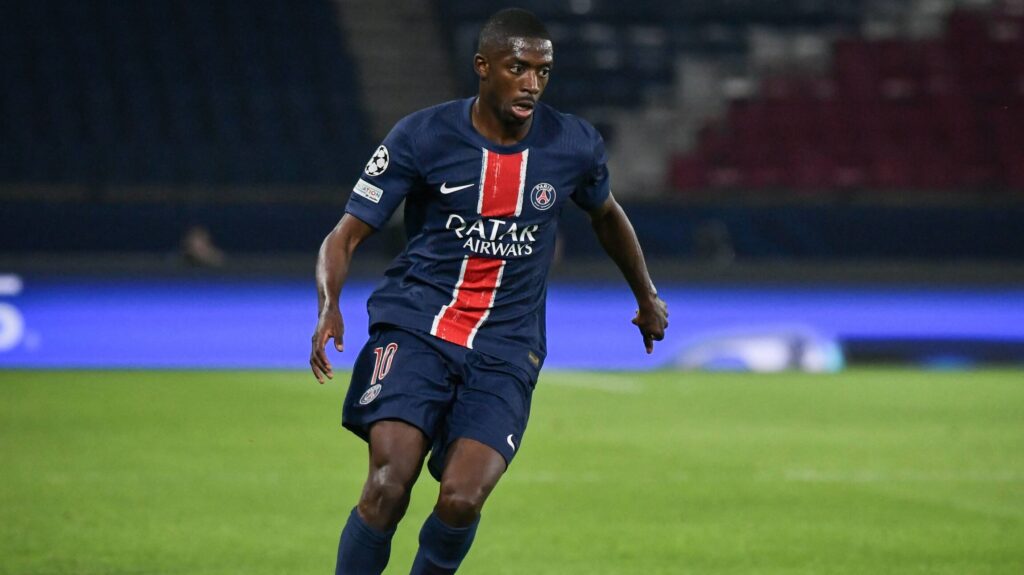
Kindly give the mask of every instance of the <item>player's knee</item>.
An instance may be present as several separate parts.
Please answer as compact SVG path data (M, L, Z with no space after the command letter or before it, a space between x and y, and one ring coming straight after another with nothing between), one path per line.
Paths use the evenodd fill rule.
M479 515L486 499L486 492L482 489L463 486L447 485L442 485L436 508L440 518L453 527L464 527L472 524Z
M397 523L407 506L410 495L410 487L406 478L401 476L386 466L373 471L365 484L360 503L360 510L372 520L377 523L386 524Z

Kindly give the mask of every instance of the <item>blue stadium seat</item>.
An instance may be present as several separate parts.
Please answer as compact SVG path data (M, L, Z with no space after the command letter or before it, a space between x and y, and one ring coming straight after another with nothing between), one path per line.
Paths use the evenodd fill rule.
M358 169L368 141L352 70L330 0L294 3L284 0L207 2L200 0L153 0L125 3L114 0L11 0L0 4L0 78L4 79L0 128L6 147L16 148L0 161L0 181L124 183L260 183L345 184ZM324 120L336 99L344 113L344 127L324 128ZM341 170L323 160L327 157L340 158Z

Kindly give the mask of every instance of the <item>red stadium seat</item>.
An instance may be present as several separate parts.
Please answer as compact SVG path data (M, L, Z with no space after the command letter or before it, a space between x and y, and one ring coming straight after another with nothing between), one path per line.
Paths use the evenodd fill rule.
M763 78L759 98L733 103L716 140L702 140L699 154L677 163L673 170L680 187L693 187L702 175L710 186L767 188L785 186L801 190L871 186L884 188L936 190L971 189L1003 185L1021 189L1024 174L1024 15L982 13L958 10L949 17L946 37L940 39L868 41L856 38L838 40L833 47L833 70L829 76L774 76ZM704 158L703 173L696 162L698 157Z
M699 152L682 155L678 155L673 158L671 176L670 174L672 188L679 191L688 191L700 189L707 186L705 161Z

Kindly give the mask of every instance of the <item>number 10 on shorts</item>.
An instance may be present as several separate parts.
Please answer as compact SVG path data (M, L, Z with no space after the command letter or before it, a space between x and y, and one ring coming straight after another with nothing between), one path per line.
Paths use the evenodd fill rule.
M398 343L390 343L385 347L378 347L374 349L375 359L375 364L373 373L371 377L370 385L383 380L391 370L393 360L398 348Z

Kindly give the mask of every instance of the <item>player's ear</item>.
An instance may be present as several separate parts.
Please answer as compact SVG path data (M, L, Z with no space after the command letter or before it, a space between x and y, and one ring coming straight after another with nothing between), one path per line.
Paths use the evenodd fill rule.
M489 72L489 64L485 56L477 52L474 57L474 69L476 73L481 80L486 80Z

